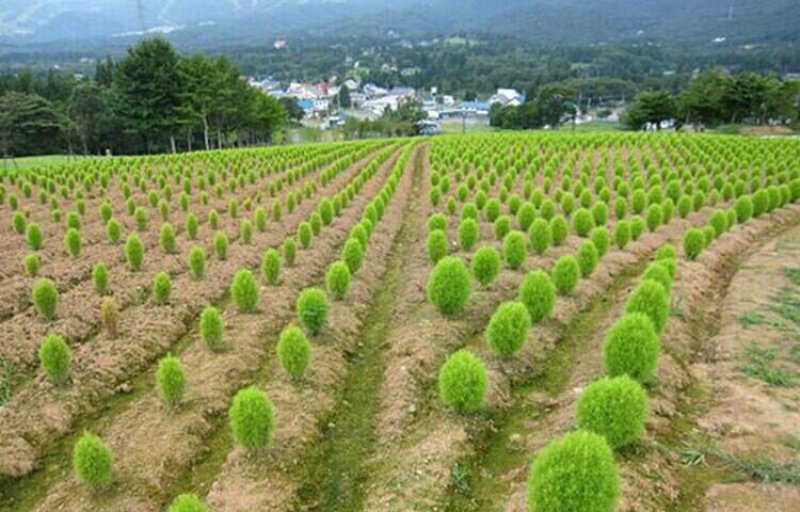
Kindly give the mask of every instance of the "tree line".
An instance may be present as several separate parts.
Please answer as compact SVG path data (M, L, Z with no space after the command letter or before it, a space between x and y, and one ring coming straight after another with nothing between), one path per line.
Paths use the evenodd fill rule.
M268 143L287 121L286 110L281 102L250 86L241 76L240 70L225 57L209 57L199 53L181 58L168 41L162 38L144 39L130 48L125 56L116 61L110 58L99 61L93 77L77 77L51 71L43 78L29 71L0 76L0 151L7 157L61 152L99 154L109 151L115 154L134 154L219 148Z

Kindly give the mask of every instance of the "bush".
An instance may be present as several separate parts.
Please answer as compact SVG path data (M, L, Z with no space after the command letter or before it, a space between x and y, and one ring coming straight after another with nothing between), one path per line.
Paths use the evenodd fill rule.
M447 227L447 219L445 215L441 213L433 213L428 219L428 228L429 232L439 230L446 231Z
M133 271L140 271L142 267L144 254L144 246L140 238L135 233L129 235L124 246L124 251L129 268Z
M496 239L501 240L510 232L511 226L509 217L505 215L500 215L494 222L493 228Z
M296 257L296 244L293 238L287 237L284 241L282 248L283 257L285 265L289 267L293 267Z
M307 288L302 291L297 300L296 305L296 312L300 324L312 335L318 335L326 325L329 315L330 305L327 298L322 290L318 288Z
M634 241L638 240L644 231L645 223L641 216L634 216L629 219L630 224L631 238Z
M631 232L629 223L625 220L621 220L617 222L614 231L614 236L616 245L620 249L624 249L630 241L631 237Z
M310 223L304 221L299 224L298 229L298 238L303 249L307 249L310 245L313 234L313 231Z
M611 447L617 449L640 440L644 432L644 425L647 415L647 395L638 382L625 375L613 378L603 378L589 385L580 395L577 402L577 423L579 428L604 436Z
M330 266L326 276L326 285L329 293L337 300L341 300L345 298L349 291L351 283L351 275L347 264L341 261L336 261Z
M590 232L594 227L594 218L592 215L591 211L585 208L580 208L575 213L573 217L573 228L576 234L581 237L587 237Z
M645 280L650 279L655 281L662 285L665 290L670 291L672 288L672 275L667 265L670 260L665 260L661 261L655 261L649 264L645 271L641 276L641 280Z
M165 272L159 272L154 276L153 285L153 299L156 304L166 304L169 300L171 293L171 280L169 275Z
M185 223L185 227L187 235L190 240L194 240L197 238L198 230L198 220L195 214L190 212L187 215Z
M213 244L216 256L220 260L224 260L227 258L227 254L229 243L227 236L223 231L219 231L215 233L213 240Z
M238 444L248 451L255 451L265 448L270 444L274 427L274 415L273 406L264 392L253 386L238 391L234 398L229 411L230 424L233 435Z
M750 198L746 196L743 196L738 198L734 206L736 213L737 218L737 222L742 223L742 224L749 220L753 215L754 211L753 204Z
M471 262L471 270L472 274L483 287L492 282L499 272L501 261L500 255L494 247L490 246L483 246L476 251Z
M647 213L646 221L649 231L654 232L661 225L662 221L662 210L661 206L657 204L653 204L648 208Z
M516 270L521 267L527 257L527 249L525 235L519 231L512 231L504 238L503 245L503 256L509 268Z
M73 258L77 258L80 254L82 245L82 242L80 233L77 229L73 228L69 228L66 233L64 241L66 250L69 255Z
M347 266L351 274L355 274L360 268L363 262L365 249L357 238L351 237L345 243L342 252L342 259Z
M120 240L121 236L121 225L116 219L112 218L106 224L106 231L109 241L115 244Z
M620 495L620 481L611 448L605 438L592 432L576 431L546 445L537 455L532 464L527 486L527 499L529 512L613 512L616 508Z
M280 334L277 346L277 354L281 365L290 376L295 379L300 379L303 375L309 365L311 348L308 340L302 330L295 326L291 325L283 329Z
M715 232L713 227L709 226L704 226L702 230L705 243L705 248L711 245L715 239Z
M441 368L438 375L438 384L439 396L445 406L453 408L462 413L469 413L474 412L482 408L485 402L488 380L486 369L482 360L467 350L462 349L449 356Z
M159 361L156 378L159 395L164 403L169 406L175 406L179 404L184 394L185 384L186 380L182 366L179 360L172 355L168 355Z
M536 217L536 210L532 203L525 202L520 208L517 213L517 217L518 227L521 231L526 232Z
M565 296L571 294L576 286L580 276L580 267L575 257L571 255L565 255L558 259L552 269L552 276L553 282L559 295Z
M51 334L44 338L38 350L38 356L42 367L49 380L54 384L59 385L64 383L68 378L71 365L71 350L61 335Z
M224 327L222 317L218 309L212 306L206 306L201 314L199 324L201 337L208 347L213 351L219 351L223 346L223 331Z
M252 235L253 231L252 224L249 219L242 219L240 226L240 233L239 240L242 245L249 245L252 240Z
M29 254L24 258L23 263L26 273L30 276L34 276L38 275L40 265L40 261L37 255L33 254Z
M113 454L103 441L98 437L88 432L85 432L75 445L73 452L73 465L77 478L82 483L94 487L102 486L110 483L112 475Z
M660 349L660 342L653 323L647 315L640 313L627 313L615 322L605 335L603 346L603 361L606 372L611 376L628 375L642 383L648 381L652 375L657 365Z
M465 251L470 251L480 236L479 227L476 221L471 218L462 219L458 229L458 235L460 247Z
M652 321L657 333L662 333L666 326L669 317L670 309L670 300L668 291L663 286L657 282L649 279L643 279L629 297L626 303L625 313L642 313L647 315Z
M163 251L167 254L174 254L176 251L176 238L174 229L172 225L168 223L166 223L161 226L160 235L160 244Z
M455 257L447 256L439 261L430 273L427 284L427 298L443 315L452 315L460 311L468 301L471 293L471 277L462 259Z
M769 202L768 192L764 189L760 189L751 195L752 211L752 215L754 218L759 216L766 212L768 208Z
M259 287L256 279L251 271L246 269L241 269L235 274L230 288L231 296L239 311L243 313L254 313L259 299Z
M18 211L13 214L12 219L12 226L15 232L21 235L21 234L25 233L26 226L27 222L25 215L21 212Z
M541 270L537 270L528 273L521 284L518 294L518 300L527 308L532 322L537 323L543 319L551 315L554 309L556 296L556 289L549 274Z
M550 245L551 241L551 237L550 224L544 218L537 218L532 223L528 231L528 235L530 242L532 248L536 254L541 255L545 252Z
M206 264L206 254L202 247L198 246L194 246L190 250L187 258L187 262L190 270L191 277L196 280L199 280L203 278L205 274Z
M182 494L175 498L166 512L210 512L210 510L197 495L185 493L187 494Z
M110 297L103 297L100 307L100 315L101 323L111 338L115 338L117 336L118 328L118 320L119 314L115 301Z
M493 198L488 200L485 207L485 211L486 219L490 222L495 222L501 213L501 205L499 199Z
M261 268L262 275L268 284L273 286L277 285L280 276L281 266L280 255L276 249L269 249L263 253Z
M510 356L518 352L523 346L527 338L527 333L531 326L531 317L525 304L518 302L506 302L499 306L488 323L485 334L488 343L494 352L504 357Z
M42 244L42 234L41 229L37 223L30 223L27 227L26 233L26 237L28 245L31 250L35 251L40 249Z
M577 251L576 257L580 270L581 276L585 278L589 277L594 271L598 265L599 254L595 245L591 240L585 240L580 245Z
M448 254L448 242L444 231L436 230L429 233L426 246L427 253L432 263L436 263Z
M139 231L146 231L148 227L148 216L146 211L141 207L136 207L134 213L134 217L138 232Z
M32 291L32 301L38 313L47 320L52 320L55 316L59 297L59 293L55 284L52 280L45 278L40 278L34 285Z
M95 290L101 295L105 295L107 290L108 280L108 270L106 265L102 262L99 262L94 265L92 273L92 278Z
M551 239L554 246L560 246L566 241L569 229L566 219L560 215L556 215L550 222Z
M683 239L683 247L686 258L693 261L700 255L705 247L705 237L703 231L697 228L690 228L685 233Z

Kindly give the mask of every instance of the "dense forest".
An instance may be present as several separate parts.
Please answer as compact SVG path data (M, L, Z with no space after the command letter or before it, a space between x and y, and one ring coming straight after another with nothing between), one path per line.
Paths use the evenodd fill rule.
M4 157L62 152L133 154L236 146L268 142L286 120L285 110L280 102L250 86L241 79L241 72L224 57L210 57L197 53L181 58L168 41L159 38L145 40L130 48L125 56L116 61L110 58L98 61L95 72L84 78L51 70L44 77L28 69L12 74L0 75L0 151Z

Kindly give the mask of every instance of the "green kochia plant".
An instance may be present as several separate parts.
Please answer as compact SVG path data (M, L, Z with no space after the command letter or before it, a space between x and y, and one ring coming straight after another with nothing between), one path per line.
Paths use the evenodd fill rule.
M224 260L227 258L227 254L229 243L228 239L225 233L221 231L219 231L214 234L213 242L215 253L219 260Z
M180 495L172 502L166 512L211 512L208 506L206 506L200 498L193 494L186 493Z
M615 464L612 450L605 438L595 433L580 430L566 435L562 438L551 442L538 453L532 464L527 487L528 508L530 512L613 512L616 508L620 495L620 478Z
M39 257L35 254L30 254L25 257L23 261L23 265L27 274L32 277L38 275L39 271L40 263Z
M576 254L578 263L579 264L581 276L585 278L589 277L597 267L599 256L597 249L593 242L590 240L584 240L580 245Z
M610 376L627 375L641 382L648 382L656 367L660 350L660 342L655 328L651 319L643 313L627 313L614 323L605 336L603 346L603 360L606 371Z
M68 253L72 258L76 258L80 255L82 244L81 236L79 231L74 228L69 228L66 233L64 241L66 249Z
M299 296L296 303L296 313L300 323L312 336L318 335L327 324L330 308L330 304L325 294L321 289L312 287L304 289Z
M26 236L28 245L31 250L35 251L40 249L42 244L42 233L41 229L38 224L32 222L27 225Z
M570 255L565 255L558 259L554 265L552 271L553 282L557 290L560 295L567 295L571 294L577 284L580 274L580 267L575 257Z
M669 317L670 309L670 299L669 292L659 283L651 279L643 279L629 297L626 303L625 312L630 313L636 312L646 314L652 321L657 333L662 333L666 326Z
M436 263L448 254L448 243L445 232L441 230L434 230L429 233L426 246L427 253L432 263Z
M458 231L459 243L462 250L467 251L471 250L474 245L480 237L480 231L477 222L471 218L466 218L460 222Z
M55 316L59 298L59 294L56 285L52 280L45 278L40 278L34 285L32 291L32 301L38 313L46 320L52 320Z
M140 238L135 233L129 235L124 246L124 250L129 268L135 272L141 270L144 257L144 246Z
M500 269L501 259L497 250L491 246L483 246L476 251L471 262L471 271L476 280L483 286L485 286L492 282L498 274Z
M170 223L165 223L161 226L160 233L160 244L163 251L167 254L174 254L176 251L176 238L175 231L173 227Z
M702 230L697 228L690 228L685 233L683 239L683 246L686 257L690 260L695 260L702 252L705 247L705 236Z
M615 378L603 378L589 385L581 394L577 403L577 421L579 428L594 432L605 437L611 447L617 449L640 440L644 432L644 424L647 417L647 395L639 383L627 376L623 375Z
M469 413L477 411L484 406L488 384L488 379L485 365L482 360L467 350L463 349L456 352L449 357L439 371L438 382L439 396L445 406L453 408L462 413Z
M329 292L335 299L340 300L344 299L347 295L349 291L351 283L351 275L347 264L341 261L336 261L330 266L326 276L326 285Z
M252 272L247 269L241 269L235 274L230 288L231 296L239 311L243 313L254 313L259 299L259 289L257 281Z
M187 261L192 279L199 280L204 277L206 268L206 255L204 249L200 246L194 246L189 252L187 259Z
M154 277L153 282L153 287L152 291L153 295L153 299L156 304L166 304L170 298L172 286L170 277L168 273L162 271L157 273Z
M531 225L528 231L528 235L531 246L536 254L541 255L547 250L551 242L551 237L550 224L544 218L537 218Z
M527 333L531 326L531 317L525 305L520 302L506 302L499 306L488 323L485 334L486 339L493 351L502 356L507 357L517 353L523 346L527 338Z
M540 269L528 273L520 286L518 294L518 300L527 307L532 323L538 323L543 319L550 316L554 309L556 298L556 288L549 274Z
M94 265L92 273L93 282L95 290L101 295L105 295L107 290L108 282L108 269L104 262L99 262Z
M427 298L443 315L452 315L460 311L468 301L471 294L471 278L464 262L460 258L448 256L440 260L430 273L427 284Z
M505 261L509 268L516 270L522 266L527 256L526 236L520 231L512 231L503 239L503 253Z
M38 352L40 363L48 378L53 384L60 385L64 383L68 379L71 365L71 351L69 347L61 336L54 334L50 334L45 337L40 346Z
M206 306L201 314L199 325L202 339L212 351L217 351L223 348L223 333L224 327L222 317L218 309L212 306Z
M275 249L269 249L263 254L262 259L261 270L264 278L269 285L276 286L279 280L281 268L281 262L279 252Z
M282 330L277 346L277 354L281 365L288 374L294 379L299 379L302 377L309 365L311 348L310 343L301 329L291 324Z
M362 244L358 238L350 237L346 242L342 250L342 259L347 265L351 274L355 274L360 268L363 262L366 243Z
M185 388L186 380L183 368L178 358L171 355L167 355L159 361L156 378L159 395L164 403L169 406L173 407L179 404L183 397Z
M266 448L271 442L274 425L274 413L273 406L264 392L254 386L240 390L235 396L229 411L230 424L233 435L238 444L248 451L253 452Z
M112 474L113 454L104 442L97 436L88 432L85 432L75 445L73 453L73 466L79 481L91 487L98 487L106 485L111 482Z
M291 237L286 237L282 245L282 253L285 265L288 267L293 267L295 262L296 256L296 244L295 240Z

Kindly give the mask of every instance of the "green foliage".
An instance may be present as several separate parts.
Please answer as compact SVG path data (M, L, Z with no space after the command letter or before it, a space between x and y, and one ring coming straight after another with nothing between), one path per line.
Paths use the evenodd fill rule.
M196 215L191 212L187 214L185 222L185 227L187 235L190 240L196 240L197 238L199 223Z
M670 299L669 292L660 284L656 281L649 279L643 279L629 297L626 303L625 310L626 313L642 313L648 316L652 321L657 333L661 334L666 327L670 311Z
M488 384L488 378L485 365L482 360L467 350L462 349L449 356L441 368L438 375L438 384L439 396L445 406L453 408L462 413L471 413L480 409L484 406Z
M25 233L27 222L25 215L21 212L18 211L13 214L12 219L12 227L15 232L21 235L21 234Z
M503 241L503 248L502 246L504 260L509 268L516 270L522 266L527 257L527 250L526 239L524 233L519 231L512 231L506 235Z
M259 299L259 288L257 280L251 271L247 269L240 269L235 275L231 284L230 290L231 296L238 310L243 313L254 313Z
M121 236L121 225L116 219L112 218L106 224L106 231L109 241L115 244L120 240Z
M293 267L295 262L296 256L296 243L292 237L285 238L282 246L282 250L284 262L287 267Z
M629 219L630 227L631 239L634 241L638 240L644 231L645 227L645 223L642 217L638 216L633 216Z
M428 228L429 232L433 231L438 230L446 231L447 227L447 218L444 214L440 213L433 213L428 219Z
M559 295L565 296L571 294L578 282L580 275L580 267L578 262L574 256L570 255L566 255L559 258L554 265L552 271L552 276L553 282Z
M66 232L64 242L67 253L73 258L77 258L80 254L82 245L82 241L80 233L77 229L73 228L69 228Z
M40 278L34 285L32 291L32 301L38 313L46 320L51 320L55 317L59 296L57 288L55 284L52 280L45 278Z
M213 351L219 351L223 346L223 336L224 324L219 310L212 306L206 306L201 314L199 324L201 337L208 347Z
M40 249L42 244L42 234L41 229L37 223L32 222L28 224L26 232L26 237L28 245L31 250L35 251Z
M176 252L177 248L175 231L172 225L168 223L164 223L161 227L160 232L160 245L163 251L167 254L173 254Z
M172 502L166 512L210 512L210 508L204 504L200 498L194 494L185 493L178 496Z
M23 265L27 274L32 277L38 275L40 265L40 261L38 256L34 254L30 254L25 257L23 261Z
M664 260L662 261L656 261L650 264L642 275L641 280L645 280L650 279L655 281L662 285L665 290L669 291L672 287L673 278L667 265L669 261L675 261L673 260Z
M136 272L141 270L144 258L144 246L140 238L134 232L128 236L124 247L124 251L129 268L133 271Z
M471 277L462 259L455 257L448 256L441 259L434 267L429 276L427 284L427 298L443 315L452 315L462 310L471 295Z
M518 227L522 232L527 232L530 226L536 217L536 211L534 206L530 203L523 203L517 213L517 217Z
M493 351L503 357L507 357L517 353L523 346L527 338L527 333L531 326L531 317L525 304L518 302L506 302L499 306L488 323L485 334L486 340Z
M153 281L153 299L156 304L165 304L169 301L172 286L170 277L168 273L162 271L155 274Z
M580 208L573 214L573 228L576 234L581 237L587 237L595 225L594 222L594 218L590 210L584 208Z
M467 251L471 250L474 245L480 237L479 227L476 221L471 218L467 218L462 220L459 226L458 231L459 243L462 250Z
M112 474L113 454L104 442L97 436L88 432L84 432L80 439L76 442L73 452L73 466L77 477L80 482L91 487L98 487L106 485L111 482Z
M604 437L590 432L576 431L550 443L539 452L533 462L527 486L527 499L530 512L613 512L616 508L620 495L620 480L611 448Z
M261 270L262 274L265 280L268 284L273 286L277 285L280 277L281 265L280 255L276 249L269 249L262 255Z
M683 239L683 248L687 259L694 260L701 254L705 247L705 237L703 231L697 228L690 228L685 233Z
M348 267L346 263L342 261L336 261L330 266L326 275L326 285L329 293L337 300L343 300L347 295L349 291L351 283L351 275Z
M499 273L501 262L501 257L497 250L491 246L483 246L476 251L471 262L471 271L476 280L483 286L485 286L492 282Z
M201 246L195 246L190 249L187 257L187 261L192 279L197 280L201 280L205 276L206 266L206 256L205 252Z
M584 240L579 246L576 254L576 258L579 266L581 275L583 278L587 278L593 273L597 266L599 258L599 254L597 248L591 240Z
M560 215L556 215L551 219L550 224L551 238L553 246L560 246L566 241L569 230L566 219Z
M300 324L313 336L318 335L327 324L330 308L330 304L325 294L321 289L312 287L304 289L299 296L296 303L296 313Z
M178 358L168 355L159 360L156 376L156 380L159 396L164 403L169 406L177 406L183 398L186 380L183 368Z
M435 230L429 233L426 245L426 250L431 262L436 263L448 254L448 243L445 232L441 230Z
M550 245L551 241L551 235L550 224L544 218L537 218L532 223L528 231L528 235L530 242L532 248L536 254L541 255L545 252Z
M308 222L304 221L299 224L298 229L297 235L301 245L302 249L307 249L310 245L313 234L312 225Z
M493 228L496 239L501 240L510 232L511 227L510 218L505 215L500 215L494 222Z
M591 384L580 394L577 404L577 423L579 428L604 436L611 447L617 449L640 440L644 432L644 425L647 415L647 395L638 382L624 375L618 377L601 379Z
M630 241L631 237L631 230L628 221L624 220L619 220L616 225L614 232L615 243L619 249L624 249Z
M274 413L273 406L264 392L253 386L238 391L234 398L229 411L231 430L236 441L246 450L252 452L266 448L271 442L274 425Z
M554 309L556 297L556 288L549 274L541 270L537 270L528 273L520 286L518 294L518 300L527 307L532 323L538 323L543 319L551 315Z
M654 232L661 225L662 221L662 209L660 205L656 204L651 204L647 211L646 221L649 231Z
M277 354L281 365L290 376L295 379L299 379L302 377L309 365L311 348L310 343L301 329L295 326L291 325L283 329L279 336L279 340L277 344Z
M105 295L107 290L108 280L108 269L105 263L99 262L93 266L92 277L93 282L95 290L101 295Z
M219 231L214 234L213 242L214 250L218 260L226 260L229 244L228 237L223 231Z
M753 216L754 212L754 208L752 200L747 196L743 196L738 198L734 206L735 212L736 210L737 221L742 224L748 221Z
M627 375L641 382L647 382L651 377L656 367L660 351L660 342L655 328L652 321L645 313L627 313L615 322L605 335L603 346L603 362L607 373L611 376Z
M44 339L40 345L38 352L39 361L44 371L48 378L53 384L60 385L67 381L69 376L71 364L71 351L69 347L61 336L54 334L49 334Z

